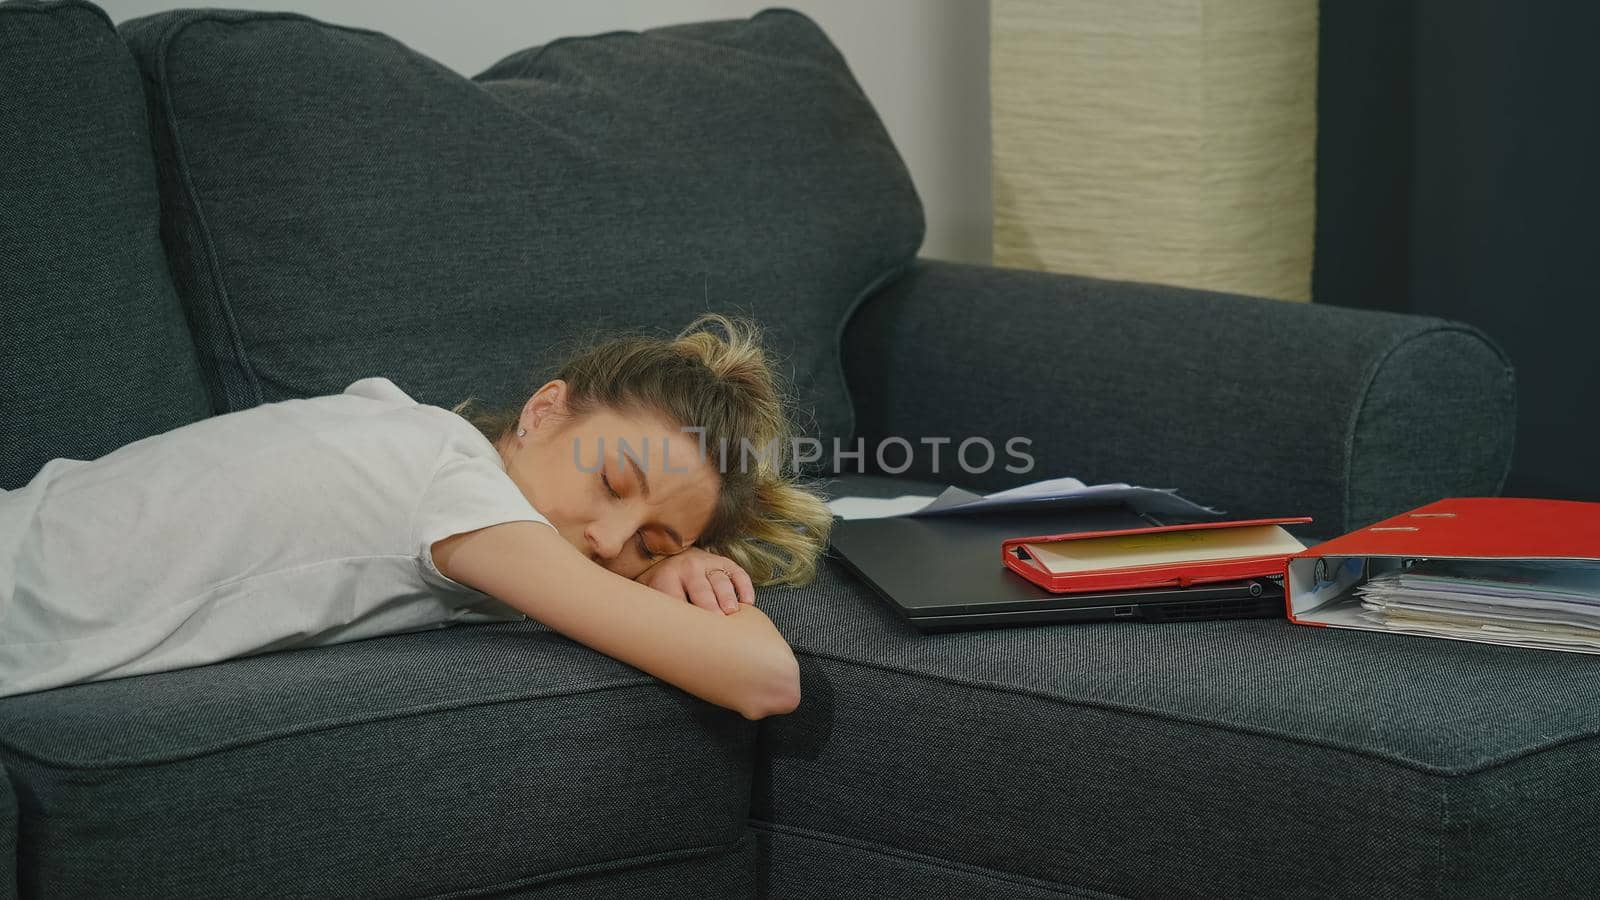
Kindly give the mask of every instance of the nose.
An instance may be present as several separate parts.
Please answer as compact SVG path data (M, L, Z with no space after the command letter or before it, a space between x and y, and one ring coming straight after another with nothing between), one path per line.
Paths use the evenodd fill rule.
M608 528L602 523L597 522L587 526L585 533L585 538L589 546L591 559L597 562L609 562L620 555L624 542L621 529Z

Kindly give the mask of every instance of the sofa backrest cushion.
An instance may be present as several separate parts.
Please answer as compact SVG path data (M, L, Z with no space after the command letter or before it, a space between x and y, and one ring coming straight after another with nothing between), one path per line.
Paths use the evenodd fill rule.
M815 23L798 13L771 9L753 17L565 39L510 55L473 78L464 77L380 33L332 25L298 14L181 10L127 21L120 26L152 88L162 163L185 297L206 338L200 344L227 409L340 390L359 377L387 375L421 402L448 407L468 396L516 407L550 375L560 344L618 327L673 334L703 310L748 314L763 326L796 398L796 425L824 441L850 435L853 417L839 361L839 333L858 300L910 264L924 236L921 207L902 160L839 53Z
M212 412L160 244L157 182L138 71L105 13L85 2L0 2L0 449L0 490L25 485L47 461L57 457L92 460L124 444L204 418Z

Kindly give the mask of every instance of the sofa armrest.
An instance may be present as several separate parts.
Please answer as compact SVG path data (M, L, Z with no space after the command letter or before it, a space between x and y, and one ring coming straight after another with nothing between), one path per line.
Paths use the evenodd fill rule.
M1490 338L1472 326L1439 318L1259 298L1166 286L920 259L908 273L862 303L843 330L842 359L857 414L853 439L864 439L867 471L876 471L874 447L896 435L917 448L904 474L988 490L1069 474L1091 483L1119 481L1165 488L1236 517L1310 515L1309 536L1331 537L1445 496L1497 495L1508 473L1515 435L1515 392L1512 363ZM956 444L975 435L989 439L997 452L993 466L977 474L957 465ZM1006 440L1014 435L1031 439L1032 472L1007 473ZM937 456L921 439L950 437ZM886 464L899 468L907 453L885 451ZM985 459L976 447L968 458L976 469Z

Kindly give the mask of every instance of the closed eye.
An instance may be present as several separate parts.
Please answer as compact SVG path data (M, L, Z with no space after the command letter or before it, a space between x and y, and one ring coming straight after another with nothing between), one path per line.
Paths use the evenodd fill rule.
M653 561L663 557L659 555L651 552L648 548L644 540L644 536L641 532L637 537L636 544L642 557L648 560ZM600 476L602 482L610 494L615 498L620 499L620 496L610 484L609 480L603 471Z

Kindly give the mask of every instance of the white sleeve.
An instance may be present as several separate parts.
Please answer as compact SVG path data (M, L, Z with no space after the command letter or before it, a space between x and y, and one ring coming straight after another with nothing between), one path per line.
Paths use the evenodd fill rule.
M415 401L388 378L380 375L357 380L346 387L342 393L381 401L399 403L403 405L415 405Z
M528 502L518 486L494 459L466 453L453 447L446 449L444 458L424 492L413 520L413 545L427 571L444 583L472 593L483 593L449 578L439 571L431 553L432 543L449 536L511 521L532 521L555 527Z

